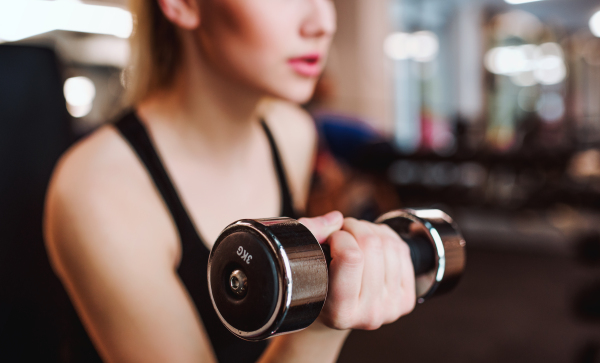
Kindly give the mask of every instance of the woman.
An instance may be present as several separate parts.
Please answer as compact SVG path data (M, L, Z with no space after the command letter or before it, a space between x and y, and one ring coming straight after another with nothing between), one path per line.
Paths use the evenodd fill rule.
M54 267L66 287L83 322L101 356L107 361L174 362L246 361L334 361L350 329L375 329L411 311L415 305L414 278L407 246L389 228L347 218L335 211L318 218L301 220L321 242L331 245L330 293L320 319L305 331L275 338L268 344L243 342L224 331L211 308L206 285L206 259L209 249L223 227L240 218L289 215L304 209L315 148L315 132L309 117L294 105L308 100L323 66L336 25L333 2L325 0L138 0L132 6L138 22L133 40L134 52L131 86L134 111L112 126L105 126L67 152L57 166L47 196L45 227L47 246ZM285 100L263 105L265 96Z

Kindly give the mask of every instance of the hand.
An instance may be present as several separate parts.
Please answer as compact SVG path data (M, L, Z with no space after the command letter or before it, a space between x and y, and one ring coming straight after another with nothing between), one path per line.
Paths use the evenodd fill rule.
M327 299L320 318L325 325L338 330L355 329L374 330L385 324L393 322L412 311L416 303L415 288L415 279L409 247L389 226L375 224L350 218L344 218L340 212L332 212L321 217L299 219L315 236L320 243L330 244L332 260L329 271L329 289Z

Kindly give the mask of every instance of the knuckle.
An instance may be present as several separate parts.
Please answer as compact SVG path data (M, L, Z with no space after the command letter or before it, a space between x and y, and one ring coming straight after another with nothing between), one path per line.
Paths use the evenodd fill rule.
M361 329L371 331L379 329L382 325L382 321L378 320L369 320L364 322Z
M413 311L415 309L417 301L416 294L414 290L415 289L412 289L410 294L410 298L408 300L408 311L409 313Z
M346 248L340 253L339 257L342 261L344 264L353 265L359 265L363 264L364 260L364 256L362 251L358 248Z
M394 322L400 318L402 316L400 308L396 307L393 307L392 309L391 307L387 317L384 322L384 324L389 324Z
M383 313L384 310L382 309L381 304L375 304L375 306L365 313L362 325L364 330L377 330L382 326L384 318Z
M347 232L343 231L337 231L333 233L332 233L329 238L329 243L332 249L342 249L343 251L343 247L337 248L335 247L342 246L346 243L343 242L349 238L353 238Z
M351 329L351 325L339 323L333 323L331 324L325 324L328 326L333 329L338 330L347 330Z
M363 263L364 259L363 253L357 244L353 236L349 233L345 231L337 231L332 234L329 241L334 258L346 265L359 265Z
M329 240L330 245L336 245L341 242L339 241L346 237L345 234L347 232L341 231L336 231L330 235Z
M367 229L372 230L377 228L378 226L378 225L368 221L364 220L360 220L359 223L364 227Z
M325 324L326 325L331 328L339 330L345 330L353 328L354 316L352 309L342 309L329 306L331 305L326 305L320 317Z
M415 310L416 304L416 298L415 298L411 299L411 300L409 304L409 308L408 313L410 313Z
M322 317L322 318L325 325L331 328L338 330L346 330L351 328L352 327L350 321L347 319L342 317L329 315L326 315Z
M364 237L363 237L361 242L365 249L380 250L382 247L382 242L380 237L376 235L372 234L370 234Z
M341 320L336 320L333 325L333 328L339 330L347 330L352 328L352 322L348 319L339 319Z
M414 293L408 293L406 297L403 302L400 306L401 306L400 316L408 315L410 313L415 309L416 305L416 297Z
M381 238L383 246L386 250L387 251L393 252L395 250L395 246L397 243L397 241L392 238L392 237L385 235L382 237Z
M355 218L351 217L347 217L345 218L344 219L344 224L346 225L350 225L354 224L358 222Z
M400 316L404 316L409 314L414 310L416 302L409 302L404 308L400 315Z
M331 234L331 238L337 240L346 238L351 236L352 235L347 232L342 230L339 230Z
M395 307L399 304L401 297L401 289L402 291L401 283L396 282L401 280L401 276L398 275L400 274L396 274L393 279L394 283L389 284L392 286L388 286L388 295L390 302L389 301L389 306L391 306Z
M392 318L393 320L391 321L395 321L404 315L404 310L402 304L399 303L394 305L394 309Z
M377 330L383 325L381 324L373 323L366 325L366 326L364 330L372 331Z

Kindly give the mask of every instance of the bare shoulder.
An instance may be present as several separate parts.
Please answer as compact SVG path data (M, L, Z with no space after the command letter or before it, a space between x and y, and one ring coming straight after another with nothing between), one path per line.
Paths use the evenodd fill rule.
M309 188L317 145L317 134L315 125L311 116L297 105L283 101L275 100L269 100L264 110L265 119L275 138L280 151L293 194L296 208L300 210L304 210Z
M177 277L175 269L179 252L176 233L165 207L133 151L112 126L102 128L70 149L60 160L53 175L46 200L44 230L47 248L53 266L66 288L95 346L106 361L209 361L211 356L209 345L191 301Z
M90 190L90 188L107 187L106 183L115 182L121 178L126 180L131 178L134 155L127 149L127 145L111 126L104 126L95 132L74 145L62 155L53 173L50 191L63 192L69 194Z
M160 199L156 197L150 180L132 150L112 126L105 126L76 144L63 155L55 168L47 194L44 220L46 241L52 262L59 274L78 256L94 255L100 258L103 254L115 256L127 256L131 249L136 249L136 241L145 240L146 247L150 247L157 234L168 238L171 230L168 218L164 218L163 209Z

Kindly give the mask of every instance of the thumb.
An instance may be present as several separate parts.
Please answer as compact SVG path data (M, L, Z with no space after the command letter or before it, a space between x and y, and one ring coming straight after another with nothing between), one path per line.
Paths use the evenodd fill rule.
M344 221L343 215L338 211L334 211L319 217L311 218L302 218L297 220L310 230L315 237L319 243L323 243L331 234L341 229Z

